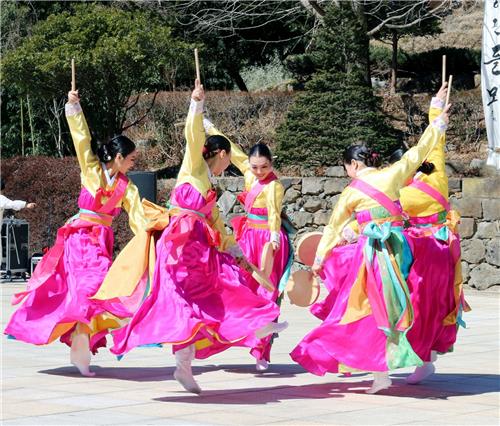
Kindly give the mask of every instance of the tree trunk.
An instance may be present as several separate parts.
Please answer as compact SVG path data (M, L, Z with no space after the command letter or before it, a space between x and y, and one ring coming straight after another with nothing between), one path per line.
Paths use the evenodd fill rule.
M370 39L367 35L364 48L365 52L364 58L366 59L361 64L364 71L364 79L366 83L369 87L372 87L371 79L370 60L370 47L369 45ZM364 7L362 3L354 0L351 0L351 6L357 15L360 22L365 33L367 33L368 25Z
M397 78L397 68L398 64L397 60L398 48L398 36L397 32L393 30L392 33L392 50L391 73L390 92L393 96L396 92Z
M23 100L24 99L20 98L20 115L21 135L21 153L24 158L25 152L25 147L24 128L24 121L23 104Z
M32 146L32 155L36 155L37 153L37 149L34 134L33 120L29 95L27 95L27 109L29 120L30 129Z
M238 70L231 69L227 69L229 75L237 86L240 91L244 92L248 92L248 89L245 83Z
M61 123L58 105L56 99L57 98L53 98L53 111L57 125L58 132L57 134L56 145L58 153L61 158L63 157L62 138L62 132Z

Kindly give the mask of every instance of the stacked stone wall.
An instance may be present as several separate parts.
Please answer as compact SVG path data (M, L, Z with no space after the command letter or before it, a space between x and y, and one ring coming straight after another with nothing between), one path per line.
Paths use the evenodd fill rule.
M491 288L500 289L500 175L491 177L477 178L450 178L449 182L451 206L462 214L459 228L462 239L462 264L465 284L480 290ZM281 177L285 190L284 209L298 230L295 239L310 231L321 231L328 222L333 208L337 202L340 194L350 180L345 175L343 167L331 167L326 172L327 177ZM236 197L243 189L243 178L217 178L217 186L219 190L219 206L227 224L233 216L243 213L243 209ZM173 180L161 181L160 189L170 189L175 184Z

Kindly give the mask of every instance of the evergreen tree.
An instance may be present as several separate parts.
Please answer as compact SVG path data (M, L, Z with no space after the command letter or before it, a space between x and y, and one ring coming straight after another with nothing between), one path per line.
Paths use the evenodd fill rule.
M314 65L315 72L305 87L305 92L299 95L289 112L286 121L277 131L278 154L278 162L282 165L300 164L306 167L340 164L342 151L351 144L365 142L383 154L389 151L398 143L395 131L387 125L383 116L379 111L379 103L364 77L364 64L367 59L367 36L351 7L342 3L339 7L333 6L329 8L325 16L323 29L319 32L315 42L315 51L310 53L310 59Z

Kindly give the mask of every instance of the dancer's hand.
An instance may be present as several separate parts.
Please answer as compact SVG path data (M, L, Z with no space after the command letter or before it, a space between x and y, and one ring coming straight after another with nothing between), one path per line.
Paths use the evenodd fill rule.
M191 98L195 101L197 102L204 101L205 97L204 90L203 86L197 78L195 81L195 88L192 93Z
M442 119L446 124L447 126L449 123L449 117L450 113L449 111L451 107L451 103L447 104L442 112L439 117L443 118Z
M273 253L277 253L275 252L279 249L280 245L278 242L271 242L272 250L273 248Z
M26 206L26 208L31 209L35 208L36 207L36 203L27 203Z
M68 103L72 104L76 104L80 102L79 93L78 95L78 90L74 91L69 91L68 94Z
M250 273L254 272L249 263L244 256L236 258L236 261L239 267L245 270Z
M444 82L435 96L436 98L440 99L443 103L445 102L448 90L447 85L449 84L446 82Z

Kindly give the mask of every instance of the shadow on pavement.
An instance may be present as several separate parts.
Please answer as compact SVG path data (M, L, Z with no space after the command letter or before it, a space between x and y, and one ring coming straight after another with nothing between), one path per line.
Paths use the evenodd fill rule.
M95 379L108 379L123 380L141 382L154 382L168 380L173 380L174 366L156 367L102 367L95 365L91 365L90 370L96 373ZM307 373L303 368L295 364L272 364L267 372L261 373L256 372L254 364L221 364L223 365L192 366L193 376L200 375L204 373L216 371L226 371L231 373L251 375L268 378L274 377L285 378L291 378L297 375ZM53 375L73 377L80 376L75 367L70 366L38 371L39 373Z
M200 396L187 393L183 396L154 398L155 401L164 402L171 402L219 404L262 404L291 399L318 399L343 397L345 393L364 393L371 385L371 379L369 375L367 380L365 376L358 382L335 382L324 384L316 384L296 386L287 385L283 386L217 390L204 390ZM474 395L498 392L500 388L500 375L462 374L436 374L431 378L419 385L407 385L404 380L407 374L395 374L391 376L393 380L393 386L386 390L379 392L378 395L420 399L431 399L446 400L453 397L468 395Z

